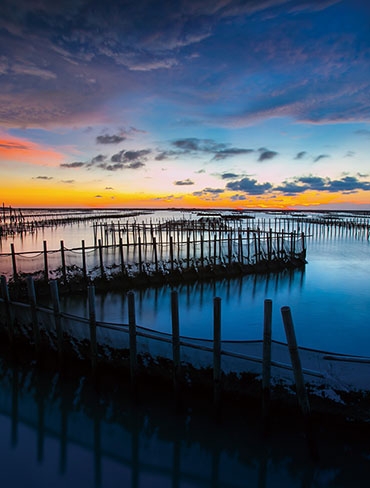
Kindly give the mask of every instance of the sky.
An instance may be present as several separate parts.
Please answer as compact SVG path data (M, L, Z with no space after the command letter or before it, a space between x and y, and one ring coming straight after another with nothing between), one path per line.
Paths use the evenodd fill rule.
M16 207L194 208L357 209L370 210L370 2L366 0L131 0L126 1L94 0L2 0L0 7L0 191L2 203Z

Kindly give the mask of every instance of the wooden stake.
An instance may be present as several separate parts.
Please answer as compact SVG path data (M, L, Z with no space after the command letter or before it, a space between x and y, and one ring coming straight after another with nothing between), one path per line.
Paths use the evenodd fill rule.
M18 277L17 270L16 261L16 257L14 245L13 243L10 244L12 261L13 273L13 279L16 281Z
M45 239L43 242L43 246L44 264L44 277L45 281L48 281L48 265L47 248L47 242Z

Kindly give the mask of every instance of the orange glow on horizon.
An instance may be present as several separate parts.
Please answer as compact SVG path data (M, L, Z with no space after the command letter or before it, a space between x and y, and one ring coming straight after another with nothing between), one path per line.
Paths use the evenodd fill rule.
M348 204L357 205L369 204L368 192L359 192L355 194L347 195L328 193L307 192L296 196L248 196L243 200L231 198L233 194L226 194L222 197L203 199L192 194L166 195L157 195L137 192L121 193L105 191L96 193L89 188L78 188L60 183L55 183L51 186L47 186L45 182L34 181L32 185L26 184L0 187L0 191L4 205L10 205L14 208L60 207L101 208L164 208L233 208L290 209L297 207L316 207L327 204L342 205Z

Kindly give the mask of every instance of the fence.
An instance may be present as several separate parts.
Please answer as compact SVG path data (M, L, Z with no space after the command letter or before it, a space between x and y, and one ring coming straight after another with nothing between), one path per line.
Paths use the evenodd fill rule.
M219 403L221 392L225 384L225 378L230 374L239 376L247 373L255 380L262 380L265 405L268 401L271 382L288 385L295 383L302 410L307 414L309 410L304 385L309 383L312 392L317 387L321 395L326 391L370 390L370 358L344 355L298 347L295 339L293 323L289 307L283 307L281 311L288 345L271 339L271 316L272 302L265 299L263 331L261 341L222 341L221 316L221 298L214 297L213 338L208 340L181 336L181 322L176 291L172 291L169 316L172 326L172 334L157 332L136 324L134 292L128 292L128 321L124 324L116 324L97 321L95 311L95 289L92 284L89 288L89 318L82 318L60 311L57 282L52 280L50 284L53 303L53 310L38 306L32 277L27 279L29 303L14 302L9 295L6 279L2 275L1 280L2 297L0 301L0 324L7 335L10 344L15 344L20 336L33 346L37 355L43 350L55 350L60 367L65 360L67 352L89 361L94 374L101 364L129 368L132 384L136 384L136 378L140 371L154 369L164 376L171 374L176 392L179 388L185 369L191 381L191 372L203 375L212 384L215 406Z
M82 239L81 247L68 249L60 240L60 249L49 250L47 242L43 240L43 250L17 252L13 243L10 244L10 252L0 254L0 267L2 274L15 280L27 274L33 274L35 278L56 279L66 282L73 278L79 277L85 280L93 280L98 277L110 279L116 275L127 277L142 275L164 277L169 274L180 274L205 272L223 275L231 270L238 273L256 272L281 269L292 266L301 266L305 263L306 249L306 237L304 233L267 230L225 226L223 223L203 225L193 221L188 221L186 226L184 222L170 222L160 225L140 225L135 223L129 226L95 224L93 228L96 245L87 247ZM108 243L110 235L112 242Z

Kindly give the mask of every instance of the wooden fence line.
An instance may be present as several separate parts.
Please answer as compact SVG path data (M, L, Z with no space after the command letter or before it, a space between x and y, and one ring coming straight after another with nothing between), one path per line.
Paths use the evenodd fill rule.
M160 337L154 332L140 332L136 331L135 296L133 291L127 292L128 304L129 365L131 384L135 392L139 381L138 367L137 336L155 339L172 344L172 367L173 389L176 398L179 398L180 390L181 354L180 346L185 346L202 351L212 353L212 379L213 401L214 409L218 411L222 394L222 355L244 360L257 362L261 365L262 379L261 392L263 419L268 414L266 401L270 402L270 370L272 365L293 371L296 384L298 401L305 416L310 414L307 392L304 385L303 372L299 358L293 323L289 307L281 308L292 365L281 364L275 361L271 361L271 322L272 300L265 300L264 309L263 358L250 357L240 353L222 350L221 331L221 298L216 296L213 300L213 338L211 342L211 347L193 344L181 338L179 320L178 292L174 289L171 293L171 308L170 313L172 324L172 331L169 337ZM59 302L58 285L55 280L51 280L49 284L54 309L49 312L54 318L59 369L63 369L66 365L66 355L65 340L63 330L63 317L69 317L83 322L83 319L61 312ZM105 327L104 323L97 324L95 301L95 286L91 284L88 289L89 317L86 321L89 327L91 373L95 378L99 367L99 345L97 337L97 327ZM29 277L27 281L29 292L29 302L26 306L31 312L33 339L37 360L40 360L42 320L38 317L39 309L37 303L33 279ZM6 321L5 328L11 332L11 342L14 347L15 339L14 321L11 307L20 304L10 299L6 279L2 274L1 279L1 295L0 302L4 302L6 309ZM114 329L122 332L122 325L117 325ZM49 338L49 347L54 348ZM321 376L319 372L314 374Z
M248 265L256 265L263 262L272 264L297 261L295 265L301 265L305 263L306 248L306 236L303 232L298 235L295 230L289 233L284 230L276 232L271 229L267 231L249 228L245 229L239 228L237 233L218 231L211 231L207 234L196 232L191 236L189 232L183 233L171 233L152 235L150 241L143 232L138 231L139 227L132 230L131 241L128 232L126 243L121 236L115 244L103 244L102 239L98 239L98 246L86 246L83 239L80 247L70 248L65 247L63 239L60 243L60 248L56 250L49 249L46 241L43 242L43 249L39 251L32 251L16 252L12 242L10 253L1 253L0 258L11 256L12 268L12 276L15 282L20 275L17 263L17 258L43 256L43 273L45 281L49 280L50 266L50 257L56 253L60 253L60 263L61 277L64 284L68 281L68 267L66 261L66 252L73 252L81 254L79 269L85 282L88 280L88 273L98 268L100 272L100 277L105 278L105 271L107 266L120 268L121 274L127 276L127 265L138 265L137 274L158 273L169 265L169 271L172 273L177 270L223 266L231 266L236 263L241 266ZM87 269L86 255L90 252L98 252L98 262L93 268ZM115 255L119 251L119 263L115 262L104 263L105 259L118 259ZM113 251L113 256L104 256L104 252ZM134 255L129 258L129 250L134 250ZM151 259L147 259L148 252L151 252ZM40 269L35 269L31 271L39 273ZM124 259L124 249L128 255ZM154 270L148 270L154 264ZM138 263L134 257L138 257Z

